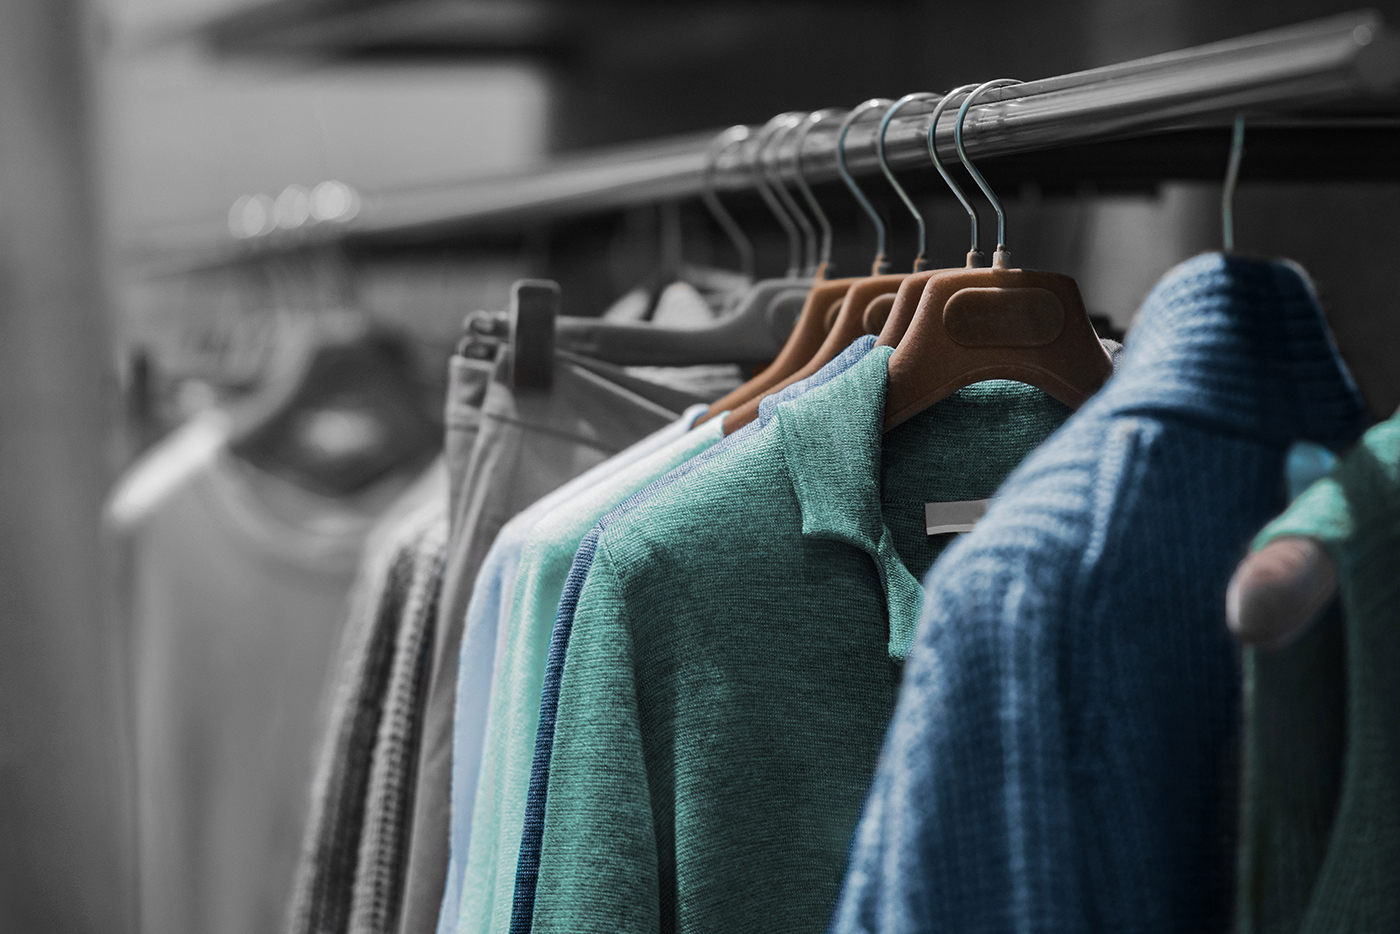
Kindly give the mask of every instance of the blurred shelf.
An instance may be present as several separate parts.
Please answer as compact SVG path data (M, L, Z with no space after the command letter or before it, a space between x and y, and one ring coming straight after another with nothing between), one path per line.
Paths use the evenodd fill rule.
M564 60L586 54L599 38L625 29L629 33L663 31L684 35L696 30L729 32L759 21L798 21L814 5L791 0L739 3L728 0L500 0L268 0L209 21L201 30L210 47L225 55L317 57L331 59L402 59L421 58L480 59L498 57ZM827 0L824 6L843 7L854 12L874 6L899 6L899 0Z

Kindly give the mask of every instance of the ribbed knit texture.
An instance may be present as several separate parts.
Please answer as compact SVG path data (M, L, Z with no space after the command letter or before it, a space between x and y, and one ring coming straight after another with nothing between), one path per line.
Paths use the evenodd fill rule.
M366 559L351 597L351 607L336 666L336 689L331 705L331 719L310 792L310 811L289 910L288 934L340 934L348 930L371 782L371 774L384 711L382 702L394 669L400 629L411 599L419 554L418 543L428 529L441 524L445 518L442 503L432 502L407 515Z
M750 442L772 418L778 406L834 379L853 366L874 347L875 337L866 335L857 339L815 374L767 396L760 402L759 417L638 491L603 518L582 540L570 566L551 632L544 678L514 887L510 934L529 934L532 927L552 751L560 687L574 615L602 530L649 500L658 492L728 450Z
M503 628L484 745L478 791L470 818L472 823L471 846L462 886L459 932L505 932L509 929L515 878L550 635L570 565L582 537L604 515L637 490L722 438L722 425L713 419L559 505L533 527L523 548L510 602L509 617Z
M388 934L398 921L421 724L421 714L427 687L428 665L442 579L441 570L446 546L447 522L433 522L419 537L415 545L412 576L397 633L392 666L386 688L372 762L348 928L350 934Z
M477 786L481 771L498 646L504 647L511 623L512 599L521 556L529 535L539 521L590 488L685 434L707 406L688 408L678 420L648 436L539 499L504 525L484 558L468 603L461 642L453 724L451 775L450 857L437 918L439 934L457 932L463 880L472 841L472 828ZM405 916L405 933L410 919Z
M1170 271L1145 300L1115 377L1009 479L976 529L947 550L925 580L927 603L876 778L853 845L848 875L833 924L834 932L1027 932L1220 931L1230 924L1237 813L1239 658L1223 624L1225 584L1252 534L1282 507L1285 451L1299 437L1338 447L1357 437L1363 403L1339 364L1311 289L1295 266L1211 255L1196 257Z
M1310 537L1320 543L1339 571L1342 615L1328 619L1317 633L1278 653L1247 652L1249 704L1244 834L1241 851L1240 930L1246 934L1400 931L1400 417L1373 427L1327 478L1314 485L1255 540L1256 549L1284 536Z
M533 926L535 931L812 931L824 924L839 884L845 852L899 682L902 639L918 615L918 579L945 542L923 534L925 502L989 497L1014 466L1069 414L1065 408L1029 386L1000 382L970 387L882 436L888 348L875 348L845 374L787 403L751 442L711 459L614 523L602 534L573 621L559 697Z

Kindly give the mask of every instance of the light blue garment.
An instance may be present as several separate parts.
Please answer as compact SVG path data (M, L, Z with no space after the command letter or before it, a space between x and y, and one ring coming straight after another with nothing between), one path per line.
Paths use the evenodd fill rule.
M517 515L502 527L482 563L468 604L459 661L453 733L451 809L452 817L449 832L449 864L438 924L438 934L455 934L462 879L470 845L471 821L496 661L498 625L509 616L508 596L513 590L520 556L531 529L544 516L583 491L684 435L707 409L703 404L689 407L679 419L570 481Z
M656 492L705 463L750 441L771 419L779 406L835 378L859 362L875 346L875 336L862 336L812 376L761 400L758 418L630 497L598 523L582 542L570 570L551 638L541 702L540 718L526 806L525 828L518 861L510 934L527 934L531 929L536 881L538 874L548 783L549 765L559 693L573 615L603 528L650 499Z
M1365 409L1333 346L1311 287L1296 266L1209 254L1170 270L1145 302L1114 378L1010 477L974 530L946 550L925 577L926 605L832 924L835 934L975 931L987 934L1222 931L1231 927L1238 797L1239 655L1225 627L1225 585L1254 533L1285 506L1284 465L1291 443L1304 438L1339 449L1358 437Z
M578 544L598 520L635 492L723 438L722 421L716 417L557 506L534 525L520 554L514 585L501 607L509 612L497 629L495 667L475 801L471 815L471 840L461 884L461 900L458 910L458 934L504 933L509 929L516 871L548 649L560 599Z
M1296 499L1315 482L1330 473L1338 461L1337 455L1320 445L1306 440L1295 442L1289 450L1286 462L1286 476L1290 501Z

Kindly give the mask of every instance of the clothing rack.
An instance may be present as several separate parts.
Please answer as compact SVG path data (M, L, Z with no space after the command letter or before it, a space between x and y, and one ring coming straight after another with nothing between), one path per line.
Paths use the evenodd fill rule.
M1265 125L1302 129L1360 124L1400 130L1400 35L1374 11L1360 11L1157 56L988 91L969 109L962 134L969 158L998 157L1227 125L1238 112ZM224 233L214 253L223 262L351 238L424 239L483 230L521 227L557 219L695 197L703 191L713 132L562 156L533 169L449 185L355 194L359 210L322 223L281 225L271 220L257 232ZM926 138L931 107L910 105L890 124L886 138L887 159L893 168L929 167ZM806 179L816 182L837 178L836 119L830 119L806 136L801 157ZM846 144L847 167L856 176L878 172L874 143L880 115L875 111L851 127ZM720 154L710 175L717 190L734 191L752 186L752 133L748 142ZM935 138L941 158L955 160L953 109L940 122ZM785 154L780 168L791 173L791 152Z

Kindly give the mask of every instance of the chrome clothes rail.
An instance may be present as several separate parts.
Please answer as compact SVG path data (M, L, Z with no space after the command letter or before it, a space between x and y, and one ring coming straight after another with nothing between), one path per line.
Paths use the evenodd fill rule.
M1234 114L1279 117L1330 117L1359 114L1400 116L1400 36L1373 11L1361 11L1124 63L989 91L969 111L964 129L965 146L971 157L1001 156L1186 128L1228 124ZM711 132L563 156L521 172L423 188L361 193L354 216L320 224L278 224L269 212L266 228L240 239L227 232L221 252L232 256L294 248L347 235L431 236L444 231L524 226L544 220L693 197L700 194ZM885 147L892 167L929 166L926 141L930 107L909 105L890 124ZM801 161L809 181L836 178L836 119L815 128L806 138ZM847 162L854 174L877 172L874 144L878 113L854 125L847 139ZM718 160L712 177L718 190L736 190L752 186L750 142L730 150ZM952 108L937 127L937 146L944 159L955 160ZM785 169L792 165L790 149L780 161Z
M1216 121L1226 123L1233 114L1286 114L1389 97L1400 87L1400 39L1375 13L1366 11L990 92L970 109L964 129L965 146L971 157L1004 155ZM700 193L707 145L711 134L558 159L532 171L430 190L368 196L358 227L386 232L407 227L574 214L694 196ZM894 119L887 134L887 154L892 167L927 166L927 115ZM836 178L834 120L809 134L802 158L809 180ZM873 140L878 117L853 126L847 142L848 163L853 173L877 172ZM722 190L752 186L746 153L735 149L716 166L715 185ZM941 156L955 160L952 120L945 116L936 135Z

